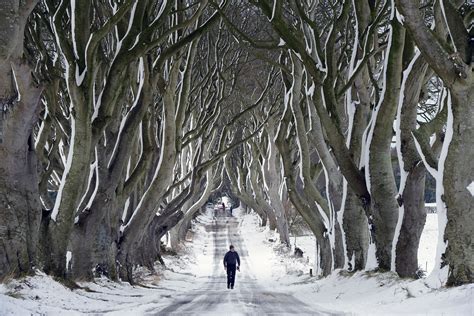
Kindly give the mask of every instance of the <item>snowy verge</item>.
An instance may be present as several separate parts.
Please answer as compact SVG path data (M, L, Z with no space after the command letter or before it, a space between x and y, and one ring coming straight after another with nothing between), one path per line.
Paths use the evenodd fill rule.
M81 315L85 314L130 315L141 315L155 311L169 305L173 302L175 293L185 292L199 288L207 279L201 276L207 274L206 268L199 268L209 266L207 262L211 256L206 256L206 233L202 225L196 225L196 239L191 243L184 243L177 255L163 255L167 269L157 263L154 274L144 268L137 268L134 272L137 284L133 286L126 282L117 282L111 281L106 278L98 278L91 282L85 282L79 283L80 289L71 290L51 277L39 271L34 275L0 284L0 316L9 315Z
M12 280L5 284L0 284L0 315L80 315L89 313L119 315L141 315L151 310L155 310L167 305L172 301L173 293L191 290L197 287L199 283L189 283L190 275L185 272L185 259L192 265L193 256L185 254L183 258L176 256L164 257L165 262L174 269L165 269L161 266L157 266L157 272L151 273L144 269L136 269L138 285L133 286L126 282L114 282L104 278L98 278L91 282L79 282L80 289L71 290L51 277L39 271L34 276L30 276L17 280Z
M349 273L344 271L336 271L327 278L309 277L309 269L314 267L314 237L296 237L296 245L304 251L303 259L293 257L294 243L294 237L291 238L291 250L283 251L277 242L269 241L275 239L274 233L267 228L260 227L255 229L258 219L255 214L247 214L242 216L241 233L245 240L253 270L262 286L268 287L275 291L279 291L291 294L316 310L321 307L354 315L474 315L474 285L469 285L453 288L432 289L426 285L424 279L416 280L401 279L393 272L384 273L364 272ZM433 252L436 246L429 245L431 239L436 242L432 228L427 230L423 247ZM422 258L428 258L427 254L423 251ZM435 221L435 217L428 219Z

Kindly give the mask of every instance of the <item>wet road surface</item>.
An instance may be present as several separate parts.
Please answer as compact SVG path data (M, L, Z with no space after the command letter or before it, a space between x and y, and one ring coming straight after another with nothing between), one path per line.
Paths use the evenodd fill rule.
M204 224L207 232L209 233L208 254L214 257L212 275L207 276L207 280L203 284L202 289L177 294L172 304L158 311L149 311L151 315L336 315L332 313L313 310L312 308L289 294L274 292L259 285L251 270L243 270L252 268L248 263L248 253L239 232L239 218L219 216L210 224ZM234 289L226 289L226 276L223 266L222 259L230 244L234 245L240 256L243 273L237 271ZM190 283L197 281L190 276Z

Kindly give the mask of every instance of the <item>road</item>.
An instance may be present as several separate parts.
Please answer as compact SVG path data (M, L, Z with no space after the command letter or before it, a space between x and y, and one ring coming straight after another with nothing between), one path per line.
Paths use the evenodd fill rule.
M177 294L175 299L169 306L149 314L158 315L335 315L332 313L316 311L291 295L284 293L273 292L259 284L248 263L248 254L245 244L239 232L239 220L235 217L218 216L211 224L204 224L207 232L209 232L209 244L214 246L208 248L208 254L214 257L212 275L207 276L208 280L204 281L202 289ZM240 256L241 260L242 272L237 272L235 288L231 290L226 288L226 276L223 268L222 259L230 244L234 245Z

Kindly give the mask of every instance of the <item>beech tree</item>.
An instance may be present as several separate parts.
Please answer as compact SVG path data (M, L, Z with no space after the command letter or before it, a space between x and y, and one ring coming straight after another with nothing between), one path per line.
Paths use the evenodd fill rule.
M90 279L99 274L133 283L133 268L143 265L153 271L156 260L161 262L161 239L168 234L175 249L184 238L192 220L212 196L228 185L234 197L261 216L261 223L277 231L284 246L290 244L286 204L298 211L316 238L319 272L325 276L337 269L395 271L402 277L417 277L417 251L426 216L424 198L426 171L435 178L440 234L436 268L429 281L439 285L471 284L474 258L472 246L473 168L470 162L473 152L473 6L465 1L444 0L420 5L420 1L283 1L279 0L221 1L90 1L8 1L0 6L0 111L0 280L8 276L18 276L38 266L51 275L72 280Z
M167 185L163 181L169 181L176 157L176 138L171 131L178 126L174 120L176 113L184 120L185 103L189 88L183 88L181 95L175 95L175 88L181 81L179 70L182 58L177 56L183 48L196 39L217 20L216 15L204 19L202 15L207 7L206 2L194 8L179 2L180 10L176 11L170 2L154 3L128 1L119 6L106 4L94 6L92 2L87 3L90 9L78 12L65 1L56 7L54 2L44 2L44 8L51 16L49 28L52 33L65 72L66 90L70 105L68 123L71 127L68 143L68 155L64 162L64 166L56 200L44 233L45 256L52 252L50 259L45 258L45 269L61 276L65 276L66 254L71 234L75 235L72 242L73 268L77 277L90 276L90 268L101 262L92 262L90 251L93 246L94 238L105 224L110 246L117 243L118 233L116 227L120 217L118 211L143 177L153 161L159 162L153 152L153 134L157 135L163 144L158 147L168 158L157 156L167 164L154 165L158 176L147 183L149 187L141 203L144 210L148 210L149 204L155 202L150 195L163 196ZM128 157L128 147L138 138L143 141L139 149L143 154L135 162L135 168L130 171L131 161ZM155 91L160 93L158 112L150 115L163 118L163 122L156 126L146 114L155 101ZM113 252L106 255L94 257L108 258L110 272L115 264L115 257ZM131 216L129 226L139 217L143 227L148 221L146 216L137 217ZM123 178L128 163L129 174ZM165 138L160 136L164 130L168 131ZM197 21L202 21L202 25L194 28ZM135 82L126 79L137 77ZM192 55L192 48L185 50ZM192 57L188 54L189 61L192 65ZM154 126L159 129L154 134ZM82 171L90 169L90 174ZM102 249L115 249L103 246ZM127 235L128 229L121 235ZM93 29L89 30L92 21Z
M448 88L446 133L442 150L438 163L434 173L437 177L437 199L439 216L447 219L441 222L441 227L440 231L443 236L439 241L445 245L436 256L442 259L440 267L446 271L448 279L448 284L455 285L473 282L474 262L472 236L470 228L474 224L472 214L474 203L472 188L474 168L470 162L473 148L473 133L472 124L474 96L473 88L474 82L473 66L472 25L472 4L462 1L443 1L439 3L442 18L436 21L440 27L447 30L447 36L438 37L430 30L421 17L418 1L395 1L402 15L403 22L426 61L443 81L444 85Z
M0 139L0 281L6 276L18 276L28 272L36 265L36 253L39 229L39 221L41 217L37 181L37 168L32 131L37 118L37 111L42 90L40 83L34 77L30 59L25 58L24 47L24 32L29 15L38 1L12 1L4 1L0 7Z
M412 75L410 82L424 83L425 73L421 61L416 65L417 73L412 71L415 60L410 61L413 56L413 46L404 34L403 19L396 11L395 3L389 1L373 3L359 2L352 4L343 1L331 7L325 2L313 2L251 1L267 18L275 33L280 39L279 46L290 51L292 70L288 86L295 91L295 74L307 76L306 94L311 98L335 160L347 182L343 203L347 219L361 219L358 226L344 222L346 248L349 259L355 255L356 262L350 264L358 269L364 268L366 257L364 220L357 209L363 209L372 229L372 240L375 244L375 249L379 267L383 270L395 270L404 276L414 276L417 268L416 251L424 219L421 192L414 188L423 178L424 171L422 167L410 173L402 172L402 187L398 194L391 161L392 153L393 132L387 127L395 121L398 104L419 101L420 85L409 86L410 94L408 100L400 91L403 68L408 67L404 76ZM416 131L416 113L403 123L405 132L411 134L438 133L444 112L440 110L440 115L431 123ZM406 150L406 144L414 142L410 136L399 142L399 160L403 167L407 159L413 159L414 150ZM303 64L303 70L296 71L295 62ZM353 32L351 27L343 29L351 21L355 21ZM298 136L298 121L295 115L295 130ZM430 157L436 159L436 145ZM302 129L299 135L307 135L307 130ZM351 198L353 193L359 198L357 202ZM306 148L304 143L298 143L299 148ZM436 31L443 39L443 30ZM400 110L397 125L402 119ZM325 204L319 199L319 208ZM286 124L291 127L291 117ZM301 159L300 168L306 164ZM459 11L469 16L464 9ZM418 23L422 23L422 19L417 17ZM292 107L293 115L298 113ZM404 78L404 88L408 87ZM292 93L289 98L299 94ZM404 196L408 203L404 204ZM307 220L314 222L316 218Z

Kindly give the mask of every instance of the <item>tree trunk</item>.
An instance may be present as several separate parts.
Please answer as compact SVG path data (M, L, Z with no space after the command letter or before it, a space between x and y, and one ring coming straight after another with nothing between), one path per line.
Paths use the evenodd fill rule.
M447 109L452 111L452 126L449 126L450 120L450 113L448 117L447 136L452 132L452 138L450 142L444 167L443 185L444 189L444 200L447 210L447 222L444 235L447 246L444 258L444 264L449 264L449 271L447 285L459 285L474 282L474 247L472 229L474 225L474 164L472 160L474 156L474 88L474 76L472 72L464 85L451 89L452 107Z
M73 228L77 209L85 187L87 186L88 177L88 173L83 170L90 170L90 160L91 156L90 152L92 137L92 132L89 120L89 115L88 111L80 110L76 110L77 115L76 119L71 117L73 127L72 129L73 133L68 155L67 164L70 166L65 169L61 182L61 186L49 223L49 233L50 241L45 241L52 244L51 252L48 262L45 263L45 269L47 273L51 273L59 277L66 277L66 254Z
M404 62L409 62L403 78L397 119L396 123L397 143L397 152L400 168L401 179L399 190L399 206L399 222L402 215L402 222L396 226L400 228L396 242L396 257L392 268L402 277L415 277L418 269L418 251L419 243L426 219L426 212L424 202L425 178L426 169L422 162L414 143L413 133L417 128L418 105L420 93L424 82L427 68L427 63L418 53L414 54L413 45L408 45L405 50L405 55L410 58ZM411 38L407 38L407 43L412 44Z
M406 181L405 189L402 196L404 208L404 214L397 245L396 246L396 272L402 277L416 277L416 272L418 269L418 249L420 240L424 227L426 219L426 211L424 205L425 175L425 167L420 163L415 169L410 172Z
M340 269L344 268L345 262L344 245L344 241L342 237L342 233L341 226L337 218L337 216L335 216L334 222L334 226L333 230L335 235L335 241L333 247L334 247L333 251L334 257L334 269Z
M323 238L318 239L318 242L320 250L320 262L321 272L323 276L327 276L331 274L332 270L332 253L331 244L328 237L326 236L321 237Z
M3 164L0 168L0 269L0 282L4 277L13 276L18 276L29 271L35 265L36 259L36 248L38 240L39 227L41 216L41 208L39 198L36 163L36 157L33 150L26 145L24 149L16 152L12 152L0 145L0 160Z
M405 20L404 24L411 34L424 57L431 67L443 81L450 91L448 98L448 116L445 139L438 166L438 181L442 180L442 184L437 182L437 194L438 212L441 234L444 223L444 212L446 211L447 220L444 232L444 240L447 244L446 252L441 254L442 266L449 265L447 285L457 285L474 282L474 255L472 237L472 228L474 224L474 182L474 166L472 159L474 152L474 88L474 79L471 40L469 34L469 21L463 21L459 8L454 6L451 2L441 3L444 19L447 23L440 26L449 36L436 36L425 24L421 17L418 2L406 0L397 0L397 6ZM454 52L445 48L455 46Z
M388 271L391 269L392 247L395 230L398 218L397 189L391 159L391 143L393 136L392 129L386 127L392 125L396 115L398 104L400 88L405 31L395 18L391 23L392 29L390 39L391 43L386 57L387 59L384 77L385 83L384 93L375 111L373 125L369 135L369 139L367 177L370 183L370 189L375 231L376 256L380 270Z
M185 232L182 238L180 235L181 227L182 225L179 223L175 226L169 231L170 235L170 242L171 248L175 251L177 251L179 248L180 241L185 238ZM186 229L187 231L187 227L186 225Z
M96 276L103 275L113 280L117 279L115 262L117 251L117 236L113 232L116 230L106 218L102 218L97 226L96 230L89 230L90 225L75 226L73 234L71 238L71 250L72 254L71 267L71 271L66 271L74 280L83 281L91 281Z
M257 204L255 200L251 199L247 194L234 193L238 196L239 200L244 201L245 205L257 213L261 220L261 224L262 228L267 226L267 222L269 218L264 210Z
M185 238L190 222L194 216L197 210L201 209L200 205L193 206L196 201L193 199L189 199L183 206L181 209L186 211L186 213L183 217L182 220L170 229L170 241L172 249L178 250L179 244L180 241ZM202 198L204 204L207 199L207 197Z
M118 275L116 261L118 250L117 246L119 237L118 234L119 225L118 221L113 221L109 217L104 218L93 247L92 252L92 258L93 268L96 275L103 275L113 280L118 280Z
M367 254L369 242L369 234L367 222L367 217L363 208L361 207L359 198L347 187L347 198L346 196L343 224L345 234L347 254L350 265L349 268L352 271L364 270L367 260Z
M277 228L277 224L276 219L272 219L274 218L269 216L268 219L269 217L269 229L275 231Z
M168 186L172 182L175 162L177 157L176 138L176 128L174 118L176 114L175 108L176 104L170 91L166 91L163 112L162 140L160 158L151 182L141 199L140 203L134 211L134 215L127 224L124 230L122 238L119 243L118 258L122 266L121 276L132 279L131 272L133 261L133 250L138 248L141 244L141 240L147 228L154 220L157 207L161 202ZM125 275L122 274L125 270Z
M350 271L364 270L367 262L367 254L369 243L369 234L367 222L367 214L359 198L347 183L345 183L346 196L344 201L343 226L345 235L347 258L348 256L348 267ZM347 92L348 96L349 120L352 120L352 129L349 133L348 138L350 154L355 163L359 166L364 132L366 130L370 109L371 98L370 93L371 88L368 68L366 65L354 81L354 86L351 90ZM356 1L356 6L359 31L359 35L363 34L364 29L369 23L368 18L370 17L365 13L370 9L367 2L363 1ZM357 59L354 57L354 63L363 58L361 50L353 53L357 53ZM356 39L356 43L359 43L359 39Z
M258 159L259 154L257 148L257 146L253 141L250 145L250 151L249 155L252 157L251 162L248 166L250 176L248 180L249 181L251 193L246 192L250 199L253 199L260 210L268 217L269 225L270 230L277 230L277 222L275 209L270 205L270 201L264 196L263 187L264 176L262 171L262 167L259 162Z
M280 238L280 242L288 246L290 245L289 235L288 222L283 204L282 198L279 191L283 180L280 175L281 165L279 157L278 149L275 143L275 123L273 117L268 120L268 126L267 130L268 136L268 146L266 155L262 167L263 180L267 189L267 191L269 202L274 211L276 218L277 228Z
M153 270L153 266L156 261L161 259L160 252L160 241L163 236L182 219L184 214L180 210L171 214L164 214L154 217L152 222L147 228L145 233L139 234L134 234L131 232L124 238L134 238L133 241L128 241L127 245L133 245L133 248L125 248L126 252L119 248L118 252L118 256L120 264L120 276L122 280L126 280L132 284L133 284L133 266L139 264Z
M104 194L97 194L96 198L84 218L80 217L78 222L74 225L74 229L71 238L72 266L72 277L76 280L92 280L94 276L93 269L96 269L97 274L102 274L112 279L116 278L115 267L115 249L119 237L117 231L120 224L117 216L113 216L120 205L117 200L110 197Z
M28 16L36 4L36 1L4 1L0 9L0 159L1 163L0 168L0 282L5 278L11 276L17 276L30 271L35 264L41 212L38 189L37 162L32 136L32 130L37 118L37 112L41 90L34 84L29 65L23 59L24 30Z
M265 227L267 224L267 215L265 211L258 205L255 199L249 194L245 190L246 186L244 184L242 179L246 178L242 174L241 169L237 167L237 172L241 175L238 179L235 173L235 169L232 165L231 159L231 155L227 155L224 159L225 166L227 174L229 178L231 187L235 195L245 207L254 210L261 219L261 226ZM239 189L242 188L242 190Z
M86 281L90 281L93 279L92 266L92 255L94 240L100 237L92 232L87 232L87 225L82 225L78 227L75 225L73 233L71 237L72 256L71 267L71 271L73 279L78 280ZM69 274L69 271L66 272Z

